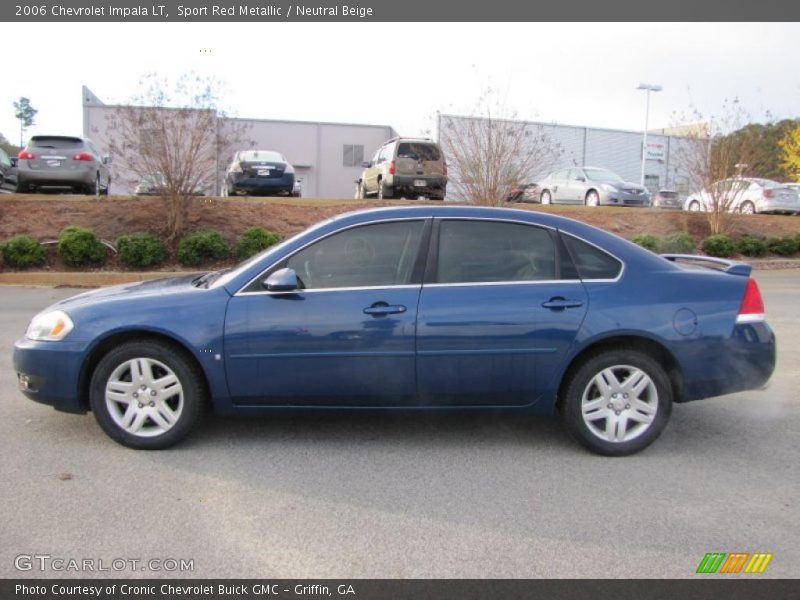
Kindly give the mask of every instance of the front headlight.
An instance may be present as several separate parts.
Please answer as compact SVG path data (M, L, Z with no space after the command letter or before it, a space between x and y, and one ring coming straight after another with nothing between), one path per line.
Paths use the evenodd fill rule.
M65 338L74 328L74 324L70 317L64 312L60 310L39 314L32 320L26 332L26 338L38 341L59 341Z
M615 192L619 190L614 186L610 184L606 183L601 183L600 185L601 189L607 192Z

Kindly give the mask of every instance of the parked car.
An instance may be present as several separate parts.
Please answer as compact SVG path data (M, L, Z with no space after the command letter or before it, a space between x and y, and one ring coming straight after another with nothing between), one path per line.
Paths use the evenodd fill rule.
M292 194L290 194L294 197L302 197L302 185L303 181L299 178L295 177Z
M100 426L117 442L137 449L167 448L189 434L206 402L222 415L265 415L287 409L329 412L333 408L372 410L502 410L560 415L577 441L601 455L626 455L652 444L666 425L673 404L764 386L775 366L776 345L750 265L720 259L661 257L610 233L571 219L530 211L459 206L420 206L359 211L329 219L227 270L100 289L60 301L36 315L14 349L13 364L23 394L68 413L92 411Z
M674 209L680 210L682 206L678 192L673 190L666 189L662 189L653 194L651 205L653 208Z
M3 184L11 183L10 178L11 173L14 168L8 155L1 147L0 149L0 186L5 185Z
M447 175L447 166L439 145L428 138L403 138L397 137L387 141L377 150L372 160L363 163L364 171L357 182L357 197L363 199L374 195L377 199L394 198L416 198L421 196L436 200L442 200L446 197Z
M162 173L158 173L153 175L147 175L141 178L134 190L135 195L161 195L167 187L166 181ZM189 194L193 196L205 196L204 182L199 182Z
M243 150L235 153L232 161L226 171L223 184L222 196L270 194L271 195L292 195L295 182L295 172L293 167L280 152L269 150Z
M683 209L695 212L712 210L715 200L730 212L740 212L746 214L766 213L787 214L800 214L800 198L797 191L785 184L762 178L731 178L715 182L709 190L705 189L688 195L683 205Z
M18 169L16 190L21 193L50 188L69 189L77 193L109 195L111 178L109 167L112 158L108 155L102 155L89 138L62 136L38 135L31 138L28 144L18 155Z
M540 197L539 187L537 183L525 183L523 184L519 184L513 187L506 196L506 202L538 202Z
M562 169L552 173L539 183L541 204L583 204L594 207L602 205L631 206L648 206L650 199L647 189L638 184L625 181L610 170L594 167L573 167Z

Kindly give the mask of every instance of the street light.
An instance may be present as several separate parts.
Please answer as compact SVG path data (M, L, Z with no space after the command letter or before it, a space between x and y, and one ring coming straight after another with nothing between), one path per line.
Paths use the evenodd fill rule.
M641 168L641 182L642 187L645 187L645 176L646 154L647 135L649 116L650 92L658 92L663 90L662 86L658 85L644 83L640 83L636 89L646 91L646 113L642 147Z

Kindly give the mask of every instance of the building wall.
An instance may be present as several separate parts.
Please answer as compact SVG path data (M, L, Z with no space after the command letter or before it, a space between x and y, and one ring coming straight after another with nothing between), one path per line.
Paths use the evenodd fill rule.
M584 127L535 122L523 122L535 138L544 132L559 151L560 156L553 165L546 166L544 172L534 174L534 180L542 178L550 172L563 167L584 165L608 168L626 180L639 183L641 175L642 132ZM649 188L676 188L685 194L689 176L681 167L681 147L688 142L683 137L648 133L648 146L654 151L659 150L660 157L647 159L645 169L646 181ZM439 126L445 126L452 121L458 128L458 120L467 118L443 114Z
M363 160L367 160L384 141L396 135L395 131L388 126L251 119L220 119L219 128L224 137L227 124L235 123L242 139L233 141L235 150L251 148L280 151L295 168L297 178L302 179L303 197L354 197L355 181L362 171L361 160L353 162L352 146L362 149ZM116 107L104 104L91 91L84 87L82 97L84 121L84 135L91 138L103 152L107 151L110 138L109 121L113 119ZM133 177L129 174L119 173L115 175L114 193L130 193L133 189ZM213 193L218 193L222 173L233 158L233 150L218 158L217 190ZM345 144L351 147L347 155L351 159L349 165L345 165Z

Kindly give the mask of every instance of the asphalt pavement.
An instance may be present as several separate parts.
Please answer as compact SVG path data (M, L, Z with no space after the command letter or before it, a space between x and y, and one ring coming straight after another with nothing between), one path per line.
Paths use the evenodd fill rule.
M0 286L0 577L156 576L293 578L450 577L692 577L706 552L771 552L773 557L762 577L796 577L800 560L800 393L800 326L797 319L800 269L756 273L779 344L778 367L769 388L676 406L663 437L640 455L615 459L593 456L568 439L555 420L513 416L459 415L421 416L290 416L256 419L206 419L189 441L165 452L139 452L120 447L104 435L91 416L66 415L29 401L17 391L10 350L35 311L80 290ZM54 559L90 560L99 573L74 571L66 561L53 571ZM181 560L192 561L193 571L171 570Z

